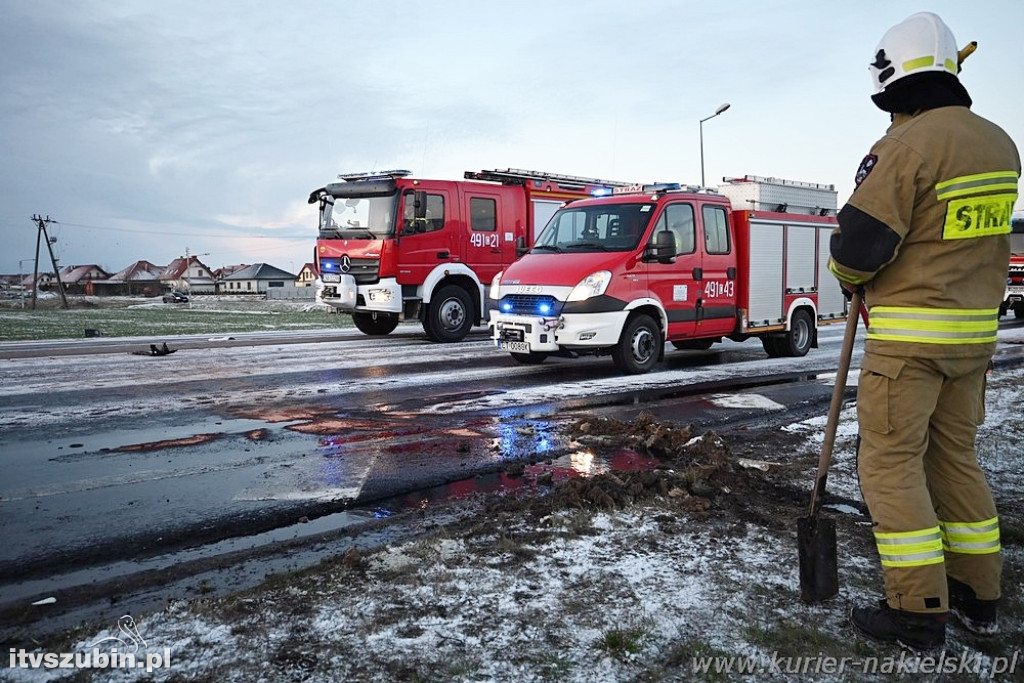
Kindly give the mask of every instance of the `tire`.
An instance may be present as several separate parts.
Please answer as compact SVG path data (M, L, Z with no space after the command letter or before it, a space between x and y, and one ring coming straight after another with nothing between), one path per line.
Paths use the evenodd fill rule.
M472 298L467 291L457 285L448 285L441 288L434 294L427 310L425 323L428 336L435 341L446 343L461 341L469 332L473 324Z
M1015 318L1018 319L1024 318L1024 305L1017 304L1013 309Z
M778 342L781 341L774 337L765 335L760 338L763 347L768 356L772 358L782 357L783 353Z
M642 374L650 371L659 360L662 354L663 340L660 327L653 318L645 314L640 314L628 320L618 343L612 350L612 355L615 365L623 372L627 374Z
M814 338L814 325L811 317L806 310L800 309L794 313L791 322L790 329L785 336L778 339L780 355L791 357L801 357L806 355L810 349Z
M427 318L422 321L422 326L425 333L429 340L436 342L441 341L435 337Z
M513 359L520 363L528 365L534 365L542 363L546 360L549 354L544 352L538 352L520 353L512 352L510 354Z
M713 339L695 339L693 340L689 340L675 341L671 342L674 347L679 350L701 350L699 351L709 350L715 342Z
M399 321L397 316L378 313L353 313L352 316L355 326L366 335L377 336L387 335L397 327Z

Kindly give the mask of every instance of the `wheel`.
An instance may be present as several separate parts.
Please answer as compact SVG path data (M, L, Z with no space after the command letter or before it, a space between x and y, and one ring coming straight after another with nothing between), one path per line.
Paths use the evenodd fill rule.
M674 347L679 350L709 350L713 345L715 343L713 339L696 339L690 340L675 341L671 342Z
M623 372L629 374L640 374L648 372L658 361L662 352L663 339L660 328L653 318L645 314L640 314L628 320L618 343L612 350L612 355L615 365Z
M422 321L422 326L425 333L428 338L432 341L436 342L440 341L434 334L427 318Z
M1024 318L1024 305L1018 304L1013 308L1015 318L1018 319Z
M390 315L379 313L353 313L352 316L355 326L362 332L367 335L378 336L386 335L393 331L397 326L399 321L397 316Z
M806 355L811 347L814 334L814 326L810 316L805 309L797 310L793 315L789 332L778 340L780 355L792 357L801 357Z
M456 342L462 340L468 333L473 324L472 311L472 298L467 291L457 285L447 285L438 290L432 298L427 311L425 323L428 335L433 339L440 342Z
M539 364L545 361L549 354L544 352L536 352L520 353L512 352L511 355L513 359L520 363L530 365Z

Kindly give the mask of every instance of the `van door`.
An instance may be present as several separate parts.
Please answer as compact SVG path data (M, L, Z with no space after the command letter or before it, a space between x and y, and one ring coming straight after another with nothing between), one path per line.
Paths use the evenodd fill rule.
M701 294L699 283L695 278L701 265L701 255L696 246L696 224L693 204L679 202L667 204L656 222L648 243L654 245L658 231L668 230L674 234L677 254L674 263L665 264L652 261L647 263L648 288L652 296L662 303L668 318L668 339L675 340L695 336L697 328L697 303Z
M400 235L398 253L398 284L422 284L427 276L438 264L460 260L460 254L454 249L458 208L450 200L450 193L446 190L421 190L407 189L402 196Z
M496 193L482 193L475 190L470 194L465 194L463 215L467 217L464 226L463 238L459 241L465 246L465 261L477 274L480 281L486 285L503 266L503 250L500 219L503 214L502 197Z
M731 218L726 207L718 204L702 204L701 209L701 219L703 236L699 309L697 319L697 335L703 337L726 335L734 332L737 326L737 275L735 248Z

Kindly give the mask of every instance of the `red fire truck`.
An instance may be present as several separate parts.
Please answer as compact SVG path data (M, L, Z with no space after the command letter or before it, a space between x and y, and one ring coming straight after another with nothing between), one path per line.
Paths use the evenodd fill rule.
M351 314L357 328L368 335L387 335L403 320L420 320L427 335L437 342L461 341L473 326L485 318L486 289L495 274L507 267L531 245L535 234L564 202L626 185L615 181L512 169L466 172L462 181L419 179L404 170L339 175L338 180L312 192L308 203L320 203L319 235L314 255L318 274L318 300L341 312Z
M1007 286L1003 302L1000 307L999 312L1000 317L1012 311L1017 319L1024 318L1024 217L1016 217L1012 220L1011 245L1011 255L1008 272Z
M664 184L617 188L608 196L571 202L554 215L527 254L495 277L491 287L490 330L494 344L525 364L540 362L550 355L610 354L620 370L631 374L647 372L662 358L665 341L680 349L707 349L724 338L740 341L756 336L770 356L801 356L817 345L817 326L846 320L846 302L839 286L827 270L829 236L835 227L836 193L833 186L745 175L714 189Z

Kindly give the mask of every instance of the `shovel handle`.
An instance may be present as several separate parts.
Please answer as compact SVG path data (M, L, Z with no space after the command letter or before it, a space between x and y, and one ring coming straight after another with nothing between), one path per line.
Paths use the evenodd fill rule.
M820 454L817 473L811 497L809 517L816 517L820 508L820 499L824 491L833 448L851 360L858 319L862 306L862 298L859 291L853 293L850 302L836 376Z

